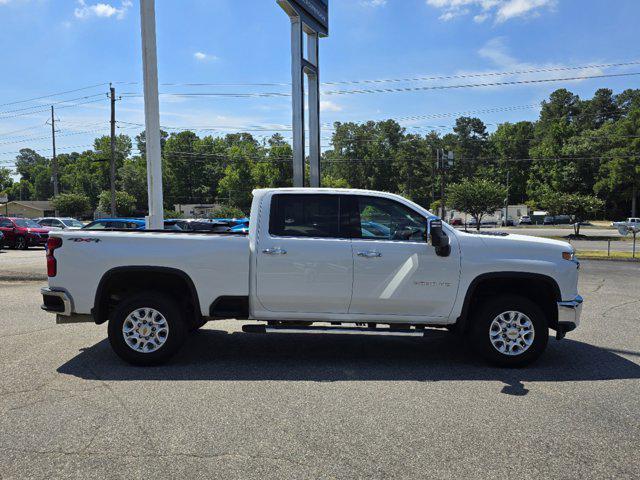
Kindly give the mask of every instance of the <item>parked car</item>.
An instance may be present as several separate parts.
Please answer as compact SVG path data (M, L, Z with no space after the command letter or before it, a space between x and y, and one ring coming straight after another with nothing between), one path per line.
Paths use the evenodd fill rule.
M553 225L555 224L555 220L553 216L545 216L543 220L543 225Z
M514 220L510 218L505 221L504 219L499 222L500 226L514 226Z
M49 285L42 290L43 309L57 314L58 323L106 323L111 347L123 360L140 365L153 365L168 360L184 343L188 333L210 320L235 319L265 322L242 326L245 333L320 333L423 336L433 327L446 327L465 337L476 352L494 364L513 367L528 364L543 354L551 328L559 339L579 325L582 302L577 290L579 267L572 247L567 242L512 234L490 235L467 233L451 227L415 203L390 193L345 189L255 189L249 236L227 233L177 232L171 235L150 231L134 230L108 233L96 231L51 232L47 262ZM376 222L387 228L372 238L366 237L362 212L376 211Z
M0 231L0 251L3 248L4 244L4 235L2 231Z
M455 226L459 226L463 225L463 222L461 218L453 218L449 223L450 225Z
M629 234L629 232L636 231L640 231L640 217L630 217L625 221L617 222L613 222L612 225L613 227L617 228L620 234L625 236Z
M532 221L530 217L531 216L526 215L524 216L522 216L519 221L519 225L532 225Z
M123 229L128 230L143 230L146 226L145 220L136 218L115 218L113 219L107 218L105 219L97 219L82 228L84 230L108 230L115 229L119 230Z
M49 228L53 230L75 230L83 228L84 224L78 220L73 218L67 217L45 217L34 220L41 226Z
M230 231L231 229L230 225L226 223L201 220L187 219L170 219L164 221L164 228L168 230L197 231L205 231L209 232L222 233Z
M50 229L41 226L31 219L24 218L4 217L0 217L0 230L4 235L4 243L10 248L15 248L25 250L32 246L46 246L48 236Z

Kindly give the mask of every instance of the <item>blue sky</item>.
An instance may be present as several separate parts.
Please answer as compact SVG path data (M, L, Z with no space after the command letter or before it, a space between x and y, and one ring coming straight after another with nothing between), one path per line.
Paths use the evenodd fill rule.
M348 85L325 85L323 91L335 90L420 87L568 77L598 74L640 72L640 65L495 76L490 73L559 68L640 60L637 36L640 2L634 0L351 0L330 0L330 36L321 41L321 80L326 82L456 75L488 75L465 78ZM107 92L107 85L23 103L12 102L102 83L115 82L118 94L140 94L142 77L138 1L111 0L0 0L0 65L0 164L9 165L15 151L26 146L41 148L44 155L50 156L46 107L53 102L72 100L58 105L59 134L58 149L62 152L88 147L95 136L108 133L108 102L100 94ZM274 0L156 0L160 83L289 83L290 79L289 20ZM504 107L522 107L515 110L478 113L491 130L500 122L536 118L538 109L525 107L537 104L556 88L563 86L587 98L600 86L620 90L639 87L640 75L553 83L389 93L322 96L322 122L433 116L400 122L412 131L426 132L431 125L446 133L455 119L455 113ZM164 95L161 100L161 123L168 127L214 128L220 133L257 125L276 128L290 124L290 106L288 97L258 98L188 98ZM163 93L208 92L289 92L288 86L216 86L160 85ZM140 96L125 96L117 103L118 121L142 124L143 106ZM120 132L135 135L141 128L122 122Z

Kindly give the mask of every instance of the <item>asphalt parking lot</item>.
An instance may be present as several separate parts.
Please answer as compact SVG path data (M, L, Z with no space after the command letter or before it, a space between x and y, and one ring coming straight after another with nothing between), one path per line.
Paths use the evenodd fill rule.
M453 336L440 332L427 339L381 337L286 335L265 336L241 333L235 321L211 323L189 339L186 347L169 365L152 368L132 367L120 361L108 348L105 325L55 325L53 317L39 310L39 282L0 282L0 478L456 478L637 478L640 467L640 266L630 263L584 262L579 289L586 300L581 327L560 342L551 339L547 352L535 366L520 370L494 369L476 361Z

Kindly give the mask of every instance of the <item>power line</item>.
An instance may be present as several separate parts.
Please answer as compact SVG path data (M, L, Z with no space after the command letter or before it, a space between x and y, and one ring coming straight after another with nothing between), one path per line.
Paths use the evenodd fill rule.
M29 112L25 112L11 115L1 116L0 115L0 119L6 119L19 117L24 116L32 116L38 114L38 113L49 112L50 108L48 107L41 110ZM98 102L106 100L106 96L105 99L100 98L98 99L85 101L70 105L63 105L56 108L58 109L71 108L84 105Z
M369 84L392 83L420 82L424 81L484 77L518 75L537 73L544 73L566 71L584 70L594 68L608 68L638 65L640 64L640 60L633 61L595 64L589 64L574 66L552 67L545 67L510 71L482 72L463 74L442 74L427 76L417 76L393 78L327 81L320 84L324 85L346 85ZM161 86L212 87L261 87L276 86L289 87L292 85L287 82L233 82L219 83L197 82L170 82L160 84ZM116 82L116 83L128 85L139 85L141 82Z
M56 96L67 94L99 87L101 86L108 85L108 82L82 87L75 89L64 91L52 93L50 94L17 101L8 102L0 104L0 106L14 105L15 104L25 103L37 100L46 99L51 97Z
M57 105L66 103L73 102L80 100L85 100L91 98L96 98L94 97L105 95L102 93L96 94L69 99L50 103L49 105ZM8 113L13 113L23 111L40 108L43 108L43 105L33 105L35 106L24 107L16 109L10 110L0 111L0 115Z
M640 72L632 72L628 73L588 75L569 77L565 77L542 79L518 80L497 82L426 86L385 88L373 89L341 90L333 90L323 91L322 95L328 96L339 95L413 92L437 90L490 87L501 86L533 84L583 80L590 79L624 77L640 75ZM204 98L208 97L225 98L259 98L282 97L290 97L290 93L276 92L255 92L251 93L233 92L184 92L176 93L162 92L159 96L179 98ZM126 92L122 94L125 97L142 97L142 94L135 92Z

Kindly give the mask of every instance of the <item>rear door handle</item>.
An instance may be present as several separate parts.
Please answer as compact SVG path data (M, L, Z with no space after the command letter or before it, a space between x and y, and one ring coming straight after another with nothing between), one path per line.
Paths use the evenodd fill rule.
M370 250L366 251L357 252L357 255L361 257L368 258L374 258L381 257L382 255L379 251L375 251Z
M263 253L269 255L284 255L288 252L285 250L281 248L277 247L275 248L269 248L262 250Z

